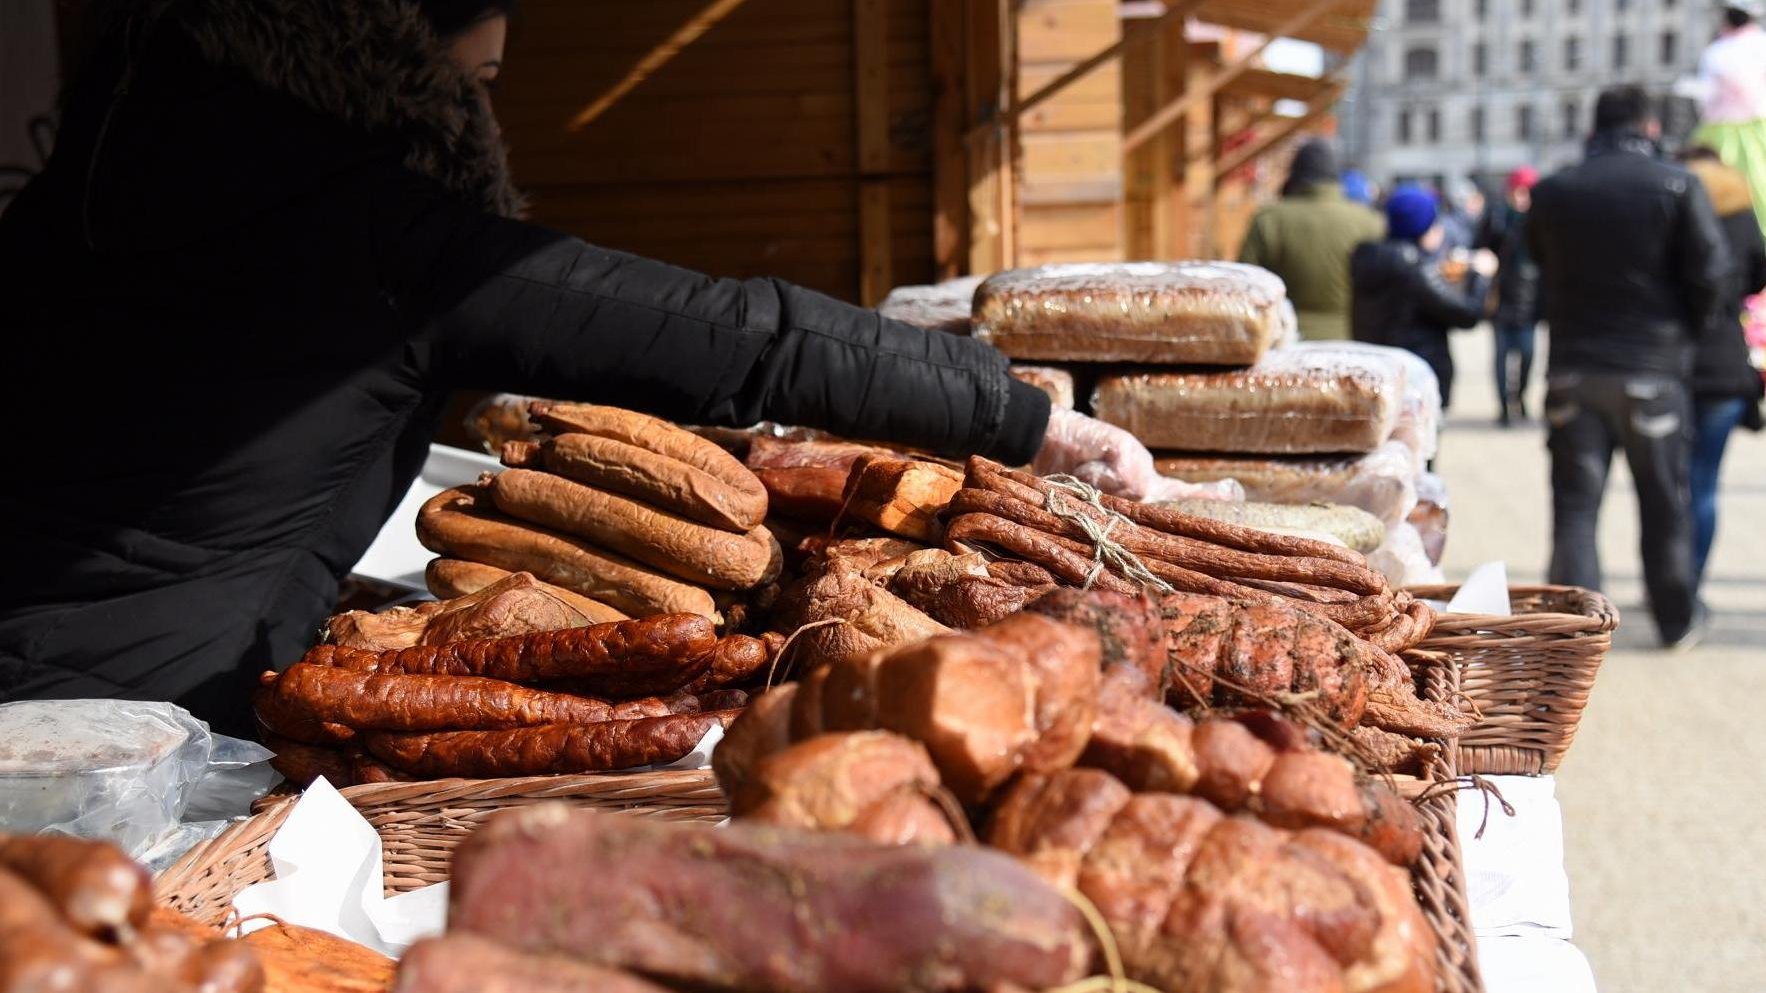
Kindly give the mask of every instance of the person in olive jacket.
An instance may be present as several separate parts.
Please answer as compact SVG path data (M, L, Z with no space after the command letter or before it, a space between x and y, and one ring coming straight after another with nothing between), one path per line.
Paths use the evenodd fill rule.
M1384 240L1359 244L1351 257L1350 268L1353 289L1352 326L1355 340L1407 349L1427 361L1438 378L1443 408L1450 405L1455 370L1447 336L1451 330L1472 327L1483 317L1483 302L1497 261L1489 251L1476 251L1464 286L1455 286L1443 273L1436 255L1445 235L1434 193L1415 185L1398 187L1387 201L1387 235Z
M1746 297L1766 291L1766 241L1756 220L1747 176L1723 163L1713 149L1696 145L1681 156L1710 196L1733 261L1732 277L1723 304L1697 343L1692 375L1694 437L1690 473L1695 585L1702 585L1717 526L1717 498L1721 464L1730 433L1738 426L1762 430L1761 398L1766 389L1761 372L1750 363L1740 319Z
M1297 314L1300 337L1310 340L1340 340L1350 337L1348 317L1350 297L1348 258L1358 242L1379 238L1384 228L1378 212L1345 197L1335 155L1327 141L1312 138L1298 149L1279 201L1261 208L1253 219L1240 250L1240 261L1265 267L1282 278Z
M1552 480L1553 539L1549 582L1600 589L1597 519L1614 451L1624 450L1638 494L1645 584L1663 647L1687 648L1701 639L1707 614L1696 598L1688 485L1691 400L1687 387L1696 342L1722 309L1731 263L1709 198L1695 176L1660 157L1655 140L1660 130L1645 92L1628 85L1601 93L1584 161L1544 179L1534 190L1528 226L1528 250L1539 267L1551 342L1546 409Z
M445 400L458 389L502 390L627 406L683 422L740 425L767 419L1021 464L1091 421L1051 409L1044 393L1009 378L1006 359L982 342L918 329L773 279L719 280L600 247L522 221L490 106L489 87L499 70L509 0L124 0L65 99L54 157L0 217L0 261L10 353L5 419L26 444L14 455L15 481L0 498L0 697L122 697L177 700L227 732L248 731L248 694L256 672L297 660L334 604L340 579L364 552L421 468ZM1102 461L1153 476L1146 450L1118 431Z

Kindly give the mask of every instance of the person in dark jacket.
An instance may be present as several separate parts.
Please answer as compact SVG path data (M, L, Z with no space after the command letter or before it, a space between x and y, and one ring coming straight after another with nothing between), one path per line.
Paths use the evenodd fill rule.
M1362 243L1351 256L1350 269L1353 290L1351 316L1354 340L1404 348L1426 360L1437 375L1444 410L1450 404L1454 369L1448 338L1449 330L1474 326L1481 318L1488 280L1495 270L1495 257L1487 251L1475 253L1465 287L1454 286L1443 273L1435 254L1445 236L1434 194L1419 186L1400 186L1386 202L1387 236L1383 241Z
M1550 582L1599 589L1602 577L1597 547L1597 518L1614 449L1624 449L1636 486L1640 509L1642 557L1651 610L1664 647L1690 647L1702 637L1706 615L1695 594L1688 484L1691 404L1687 388L1695 341L1721 310L1731 264L1709 198L1695 176L1659 157L1654 139L1659 132L1646 95L1637 87L1615 87L1600 94L1585 160L1544 180L1534 190L1528 224L1528 250L1540 269L1545 312L1552 336L1546 405L1553 494L1553 541Z
M1746 297L1766 290L1766 241L1756 220L1747 176L1723 163L1709 146L1694 146L1682 154L1683 161L1705 188L1722 227L1733 263L1732 278L1722 306L1698 342L1691 379L1695 427L1690 472L1695 585L1702 585L1717 526L1717 500L1721 463L1730 433L1743 424L1757 431L1762 429L1761 399L1766 387L1759 370L1750 363L1740 319Z
M127 0L65 99L54 157L0 218L8 356L7 423L47 425L54 441L31 446L27 473L0 496L0 543L8 557L0 592L0 698L109 696L178 701L226 732L246 732L253 675L298 659L333 606L340 582L396 507L423 463L444 403L456 389L501 390L627 406L683 422L741 425L767 419L1023 463L1086 419L1051 411L1045 394L1008 377L1005 358L979 341L921 330L773 279L719 280L589 244L522 221L489 103L509 0ZM1151 458L1130 437L1105 457L1152 473Z
M1531 375L1540 310L1538 268L1527 252L1526 225L1532 190L1540 178L1537 169L1523 165L1511 171L1505 182L1505 200L1487 211L1476 245L1494 252L1499 260L1496 281L1497 306L1491 321L1496 340L1495 381L1500 404L1499 425L1509 427L1517 417L1524 422L1528 417L1525 395ZM1517 367L1511 375L1510 364Z

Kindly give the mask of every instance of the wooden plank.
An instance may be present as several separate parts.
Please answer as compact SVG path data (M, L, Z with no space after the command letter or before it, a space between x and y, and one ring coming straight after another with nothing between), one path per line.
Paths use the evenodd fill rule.
M1025 205L1022 212L1021 235L1025 244L1043 249L1059 249L1068 250L1116 246L1121 239L1122 209L1114 202L1093 204Z
M1029 64L1051 62L1073 63L1084 60L1115 44L1120 38L1119 16L1114 3L1099 3L1094 0L1024 0L1018 5L1016 49L1022 62Z
M967 161L964 137L968 125L964 101L966 74L963 11L950 4L934 2L927 6L931 44L931 100L933 259L936 280L952 279L967 271L968 257L969 218Z
M1206 87L1191 87L1189 92L1162 107L1128 133L1124 140L1126 147L1133 150L1195 105L1212 98L1216 90L1251 67L1253 62L1279 37L1292 37L1295 32L1320 18L1336 0L1295 0L1295 8L1289 17L1280 23L1249 52L1211 77Z
M1008 22L1008 0L961 0L964 9L967 65L966 108L972 127L967 133L975 137L968 144L969 231L969 273L991 273L1013 265L1011 138L1008 123L1002 113L1009 99L1013 59L1012 27Z
M892 246L889 192L887 184L879 180L868 180L860 183L858 208L859 276L859 303L866 306L876 306L893 286Z
M888 75L885 29L886 7L884 0L852 0L853 87L855 108L856 165L860 173L878 173L887 170L889 156Z

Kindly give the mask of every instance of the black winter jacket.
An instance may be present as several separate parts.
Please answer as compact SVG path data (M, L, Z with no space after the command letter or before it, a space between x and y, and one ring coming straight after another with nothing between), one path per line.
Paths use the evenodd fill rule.
M1503 202L1492 205L1486 212L1476 244L1478 248L1489 249L1498 256L1499 268L1495 281L1497 305L1491 320L1499 326L1531 328L1538 323L1541 311L1539 270L1529 254L1526 237L1528 215Z
M1738 171L1716 162L1694 162L1689 168L1703 184L1717 214L1733 264L1723 303L1697 345L1691 386L1696 397L1710 399L1737 397L1759 400L1764 392L1760 372L1749 363L1747 350L1739 319L1746 297L1766 290L1766 242L1753 209L1746 177Z
M1044 393L1008 378L1004 357L976 340L930 333L774 280L723 281L605 249L506 217L517 205L483 96L449 61L411 4L390 0L179 0L166 15L128 19L68 96L54 158L0 219L1 299L10 346L5 422L30 433L23 478L0 495L0 698L110 696L178 700L226 731L244 731L254 673L297 659L334 603L339 578L361 556L420 468L445 398L458 389L503 390L629 406L681 421L738 425L769 419L1021 463L1037 449L1049 410Z
M1450 402L1454 370L1448 339L1450 329L1473 327L1481 318L1489 280L1472 272L1463 289L1452 285L1441 273L1438 263L1413 242L1391 239L1358 245L1351 257L1352 300L1351 317L1354 340L1409 349L1429 363L1437 375L1444 407Z
M1529 251L1541 270L1546 319L1551 327L1551 370L1684 377L1690 369L1693 341L1720 307L1730 262L1710 202L1700 184L1684 169L1658 159L1653 142L1638 133L1622 131L1598 134L1588 141L1586 161L1550 176L1535 187L1528 226Z

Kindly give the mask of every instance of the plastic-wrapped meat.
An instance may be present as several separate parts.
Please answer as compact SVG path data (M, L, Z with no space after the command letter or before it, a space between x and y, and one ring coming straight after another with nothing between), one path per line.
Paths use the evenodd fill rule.
M1052 405L1058 408L1072 410L1075 405L1075 380L1073 374L1065 369L1047 366L1012 365L1009 370L1010 374L1020 381L1037 387L1050 396Z
M1218 372L1156 372L1111 376L1101 379L1092 399L1096 417L1129 430L1151 448L1195 452L1250 454L1304 454L1372 451L1390 438L1397 422L1405 379L1402 366L1382 356L1337 351L1315 352L1291 348L1272 351L1252 368Z
M974 294L975 336L991 343L1013 359L1136 362L1175 364L1243 365L1255 362L1272 343L1289 335L1293 320L1281 278L1259 267L1230 262L1182 261L1060 264L1007 271L988 278Z

